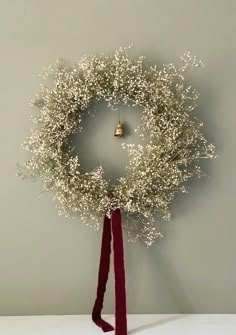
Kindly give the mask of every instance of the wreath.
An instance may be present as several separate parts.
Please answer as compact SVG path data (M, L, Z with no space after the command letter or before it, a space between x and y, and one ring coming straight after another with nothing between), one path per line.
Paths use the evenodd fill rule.
M177 66L170 64L159 67L146 65L143 56L133 59L130 54L130 47L120 48L111 55L84 56L75 65L69 65L60 60L43 71L44 84L30 105L39 112L32 118L35 125L24 145L25 149L31 152L31 159L24 163L19 174L25 177L41 179L45 190L53 194L60 214L71 216L79 215L82 222L99 230L101 218L105 212L109 215L110 211L119 208L126 216L123 226L127 230L130 242L140 238L149 246L158 238L162 236L155 222L157 214L166 220L170 220L170 204L176 192L187 192L186 183L190 178L202 176L200 159L212 159L216 157L214 145L208 143L201 131L202 124L193 113L197 106L198 92L187 84L185 73L190 69L203 65L188 53L181 57L181 64ZM88 111L88 107L101 100L107 101L113 112L119 103L142 107L141 125L135 130L143 140L143 144L122 144L129 157L129 163L125 170L125 175L112 184L104 178L102 165L89 172L81 172L79 156L75 154L69 139L72 134L82 130L83 117Z

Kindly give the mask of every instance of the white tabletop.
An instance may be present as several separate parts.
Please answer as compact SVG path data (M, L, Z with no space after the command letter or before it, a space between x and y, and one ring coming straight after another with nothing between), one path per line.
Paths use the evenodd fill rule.
M128 334L151 335L200 335L236 335L236 314L223 314L219 315L205 314L157 314L147 315L143 314L137 315L128 315ZM101 329L94 325L90 315L68 315L66 316L12 316L0 317L0 334L5 335L83 335L87 334L92 335L100 335L104 334ZM104 315L104 319L114 325L114 317L111 315ZM114 331L107 333L113 335Z

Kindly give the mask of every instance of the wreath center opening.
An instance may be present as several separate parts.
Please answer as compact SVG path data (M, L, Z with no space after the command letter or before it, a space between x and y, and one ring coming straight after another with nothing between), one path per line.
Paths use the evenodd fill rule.
M129 106L120 103L115 111L110 107L106 101L99 101L99 102L92 104L87 111L83 114L81 126L82 126L82 131L75 132L70 138L71 145L74 147L74 155L78 155L80 163L80 168L81 172L88 172L99 166L102 166L104 170L104 177L111 183L115 184L118 179L125 175L125 168L129 163L127 151L122 148L122 143L130 144L133 143L142 143L142 140L135 130L141 123L142 108ZM121 138L114 137L114 131L119 117L120 120L124 128L125 136Z

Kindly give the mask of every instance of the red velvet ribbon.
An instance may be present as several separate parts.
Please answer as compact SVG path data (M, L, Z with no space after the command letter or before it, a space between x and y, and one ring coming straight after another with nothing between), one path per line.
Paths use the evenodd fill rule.
M101 313L103 306L104 295L106 290L106 283L107 283L110 266L111 240L113 239L114 274L115 281L115 335L127 335L127 327L126 304L125 274L123 240L120 208L113 211L110 220L105 214L104 219L100 261L98 277L97 295L92 313L92 319L97 326L101 328L104 332L108 332L114 330L114 327L101 318Z

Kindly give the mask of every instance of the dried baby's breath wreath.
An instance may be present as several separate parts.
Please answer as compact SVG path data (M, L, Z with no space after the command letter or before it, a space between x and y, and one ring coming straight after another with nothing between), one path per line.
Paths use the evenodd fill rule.
M51 86L42 85L40 92L32 102L32 106L40 111L33 119L35 126L24 146L32 154L31 159L24 164L20 173L24 177L42 179L45 190L52 192L60 214L71 216L79 214L82 222L98 229L103 215L114 208L119 208L127 215L123 226L128 232L129 240L134 241L139 238L149 246L161 235L156 226L154 217L159 214L168 221L170 217L169 206L176 192L186 192L185 183L189 178L202 176L199 160L216 158L214 145L209 144L201 132L202 125L193 114L199 94L186 83L185 74L190 68L202 66L197 60L188 53L181 58L181 64L178 68L172 64L164 65L160 68L145 65L143 56L136 59L131 59L129 48L120 48L112 55L85 56L71 67L60 61L46 69L42 77L46 80L47 85L52 78ZM82 172L80 168L79 157L75 156L68 140L72 133L82 130L82 120L90 105L104 99L114 111L119 103L143 107L141 126L136 130L145 141L145 145L123 145L129 156L129 164L126 168L126 174L118 180L116 184L110 186L104 175L102 165L87 173Z

